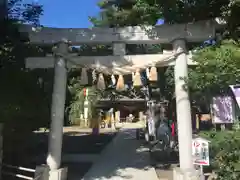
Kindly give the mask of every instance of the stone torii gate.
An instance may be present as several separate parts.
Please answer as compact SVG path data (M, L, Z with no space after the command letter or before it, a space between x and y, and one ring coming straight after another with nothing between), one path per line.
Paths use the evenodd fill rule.
M169 66L171 65L175 67L175 89L177 112L180 162L180 169L186 172L193 169L192 152L192 141L191 110L189 96L188 92L183 87L185 83L183 79L187 77L188 70L188 64L194 65L191 59L191 55L187 50L187 42L201 42L215 37L215 26L213 21L202 21L194 23L153 26L141 26L118 28L94 28L90 29L78 28L50 28L44 27L40 28L36 28L29 26L22 26L21 31L29 34L30 43L42 46L53 46L57 44L57 48L52 56L40 57L31 57L26 60L26 67L31 69L36 68L55 68L54 84L52 100L51 123L49 142L49 150L47 159L47 163L50 168L50 175L49 179L55 180L61 164L62 140L62 133L64 114L64 108L66 92L67 74L67 68L76 68L77 65L83 65L89 68L96 69L100 72L111 74L129 74L137 69L143 69L150 66L154 63L157 66ZM113 44L113 56L80 56L68 53L70 43L71 45L94 44ZM165 51L161 54L130 55L126 55L125 44L172 44L172 51Z

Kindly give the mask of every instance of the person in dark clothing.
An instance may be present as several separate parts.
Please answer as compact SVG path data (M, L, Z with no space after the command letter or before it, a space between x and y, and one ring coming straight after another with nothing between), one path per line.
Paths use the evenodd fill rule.
M160 111L156 111L155 118L155 125L156 137L156 141L155 145L159 144L159 149L161 145L162 150L165 150L168 146L169 148L170 143L171 133L171 129L166 118L165 118L160 109Z
M171 131L167 121L165 120L160 120L160 122L157 128L156 129L156 139L159 141L163 141L164 144L167 148L170 145Z
M155 140L151 146L150 151L150 156L152 160L152 163L160 161L166 161L170 155L171 152L170 147L171 129L168 123L167 118L164 118L164 116L162 116L160 112L156 112L155 121L155 126L156 136Z

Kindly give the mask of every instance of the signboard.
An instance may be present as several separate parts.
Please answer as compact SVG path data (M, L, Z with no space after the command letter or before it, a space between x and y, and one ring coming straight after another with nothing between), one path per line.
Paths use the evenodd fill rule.
M240 108L240 85L230 85L230 87L234 95L239 108Z
M192 147L193 159L194 160L193 163L201 166L209 166L209 141L205 140L207 139L199 138L195 138L197 139L193 139L192 143Z
M235 106L234 102L231 96L217 96L219 97L214 97L213 100L212 106L211 110L213 123L225 124L230 123L234 123L235 115L235 110L234 106Z

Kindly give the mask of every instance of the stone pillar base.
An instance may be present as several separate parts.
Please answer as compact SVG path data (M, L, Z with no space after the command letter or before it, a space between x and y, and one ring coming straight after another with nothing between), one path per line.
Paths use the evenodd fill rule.
M201 180L201 178L200 171L194 169L192 170L182 170L179 168L174 168L173 173L173 180Z
M56 170L49 171L49 167L46 165L40 165L42 166L37 166L36 169L34 179L41 180L67 180L67 173L68 169L67 168L63 168Z
M62 168L60 169L49 171L49 179L47 180L67 180L67 174L68 168Z
M37 166L35 170L34 179L41 180L48 180L49 172L49 167L46 165L39 165L41 166Z

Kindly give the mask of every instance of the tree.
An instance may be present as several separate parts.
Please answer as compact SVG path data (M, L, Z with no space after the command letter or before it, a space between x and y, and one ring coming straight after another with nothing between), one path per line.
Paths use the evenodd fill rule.
M39 24L39 17L42 15L43 11L43 6L37 3L25 3L21 0L9 0L8 3L8 12L7 10L9 20L19 21L22 23Z
M99 16L97 17L90 17L90 21L96 26L118 27L139 25L144 23L149 24L155 25L157 21L162 15L161 11L159 11L159 5L154 2L156 1L150 0L151 1L140 0L134 1L136 0L103 0L98 3L99 6L102 10Z
M166 23L173 23L188 22L213 18L221 16L222 13L227 11L227 8L231 0L203 0L205 1L197 0L190 1L174 0L165 1L161 0L101 0L98 5L102 10L99 16L100 17L90 18L94 23L98 25L117 26L136 25L143 24L148 24L155 25L160 18L164 18Z
M0 71L2 82L4 83L0 90L1 92L1 104L3 108L0 114L5 114L7 111L7 107L10 107L10 103L12 109L10 114L16 114L12 112L14 108L21 107L17 102L22 101L26 105L27 99L33 99L32 97L22 95L31 95L29 88L33 88L31 89L36 92L37 88L39 88L38 78L36 73L31 75L25 68L25 64L24 63L25 59L30 52L34 54L38 52L39 48L29 45L22 34L18 32L18 28L19 24L24 23L28 23L35 24L39 23L39 17L42 12L42 6L35 4L25 4L20 0L11 0L8 4L8 18L2 22L1 29L2 33L0 47L0 56L1 58ZM36 93L36 97L34 99L36 101L38 97ZM29 90L28 94L24 94L28 91ZM33 103L33 100L29 102ZM16 112L20 112L18 109ZM14 94L16 96L14 99ZM23 98L23 100L19 99ZM7 116L10 120L9 116ZM31 105L28 106L31 107Z
M28 4L24 3L20 0L9 0L7 8L7 14L8 18L1 22L1 35L2 33L0 44L0 51L1 59L0 70L2 71L7 68L13 69L11 67L17 67L13 70L24 68L24 61L25 55L30 52L31 53L35 53L39 51L39 48L31 46L27 43L27 39L18 31L18 26L23 23L34 24L39 24L39 18L43 11L41 5L35 4Z
M191 69L189 73L189 83L192 91L198 94L205 94L209 97L216 95L227 94L229 93L229 85L234 85L240 83L240 49L238 43L232 40L225 40L218 44L213 46L209 46L199 50L196 52L193 58L199 64L195 68Z
M91 84L87 85L84 86L80 84L79 76L76 76L75 71L71 71L68 86L68 88L70 92L72 98L71 99L70 105L66 108L69 110L69 123L75 125L81 125L81 113L83 116L84 112L84 102L85 100L84 89L88 88L88 110L89 108L88 115L89 119L95 118L96 113L97 115L96 109L95 107L98 101L101 97L102 92L95 87L97 86L92 86Z
M32 131L44 126L48 125L50 114L48 91L51 87L44 85L41 80L46 78L38 71L33 71L25 69L25 58L31 54L32 55L41 53L41 49L37 47L30 45L26 37L18 31L18 27L23 23L34 24L39 24L39 18L43 11L42 6L37 4L27 4L20 0L10 0L8 3L8 8L7 12L8 18L0 22L1 29L0 48L0 76L1 80L0 97L0 107L1 121L4 125L4 144L5 152L10 152L15 150L20 151L20 149L24 147L22 139L25 139ZM21 145L17 146L19 142Z

